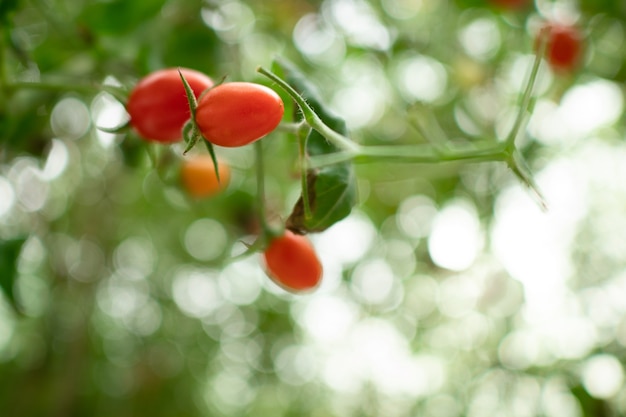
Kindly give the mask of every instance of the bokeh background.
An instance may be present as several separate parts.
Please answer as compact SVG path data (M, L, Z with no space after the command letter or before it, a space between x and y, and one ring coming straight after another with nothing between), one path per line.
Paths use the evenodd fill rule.
M1 0L0 5L0 242L0 408L6 417L40 416L151 417L239 416L606 417L626 414L624 363L626 359L626 141L624 90L626 75L626 2L607 0L538 0L514 11L483 0L100 0ZM229 263L257 233L255 181L252 149L216 149L233 166L232 183L224 194L202 202L188 198L174 179L156 175L149 156L164 151L129 134L104 133L95 126L115 127L128 121L124 106L104 86L132 87L141 76L160 68L182 66L202 70L214 78L265 82L254 71L258 65L269 67L275 55L295 61L334 111L346 119L354 140L366 144L403 144L423 141L408 121L409 107L418 102L433 111L450 141L461 144L507 137L532 61L535 32L545 19L575 24L584 36L584 58L580 69L565 74L540 66L534 111L520 144L549 206L545 212L503 163L443 163L420 165L390 161L357 166L360 202L348 218L312 238L325 267L324 284L312 295L294 296L276 287L265 275L257 254ZM268 211L275 220L286 217L299 194L295 139L276 132L266 138Z

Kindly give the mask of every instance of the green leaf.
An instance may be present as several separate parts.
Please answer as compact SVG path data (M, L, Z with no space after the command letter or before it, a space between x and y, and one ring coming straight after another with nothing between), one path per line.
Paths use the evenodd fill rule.
M318 170L308 170L307 178L309 202L311 209L311 217L305 217L303 197L299 198L287 220L286 227L295 233L304 234L312 232L321 232L349 215L357 200L357 191L355 177L352 167L344 164L340 164Z
M0 2L0 22L5 22L8 20L7 18L9 14L10 13L16 9L18 4L18 0L3 0L1 1Z
M0 241L0 288L10 303L16 311L20 311L15 298L14 287L15 281L17 277L17 259L26 240L24 237L19 239L7 240Z
M295 233L305 234L312 232L321 232L348 216L357 201L357 192L356 179L352 165L348 161L324 167L320 169L307 169L307 193L312 215L308 218L305 213L304 198L300 197L294 207L291 214L287 220L286 227ZM338 133L346 136L347 132L345 121L335 115L324 106L315 87L309 83L299 70L289 62L282 60L274 62L273 71L278 74L285 77L286 81L300 94L304 97L315 112L326 125ZM317 131L312 129L308 135L306 149L309 156L316 156L326 154L336 153L340 150Z

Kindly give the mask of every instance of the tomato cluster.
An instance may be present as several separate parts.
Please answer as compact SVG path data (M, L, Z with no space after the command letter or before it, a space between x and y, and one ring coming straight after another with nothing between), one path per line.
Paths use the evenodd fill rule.
M262 138L275 130L283 118L285 104L275 91L262 85L248 82L229 82L215 86L210 77L195 70L170 68L153 72L140 80L132 90L127 101L126 108L130 116L130 125L144 141L168 144L182 141L186 125L190 121L202 138L214 145L231 148L245 146ZM288 291L299 293L314 289L319 285L322 275L322 266L312 245L306 237L286 231L278 236L265 232L271 236L263 253L267 274L277 284ZM181 159L179 175L181 187L193 198L205 198L213 196L225 190L229 183L231 174L229 165L221 159L215 164L211 155L195 155ZM195 99L189 98L183 77Z
M194 122L205 139L215 145L226 147L237 147L249 144L272 132L282 120L284 109L283 101L274 90L259 84L247 82L233 82L221 84L214 87L211 78L195 70L170 68L153 72L140 80L130 93L126 107L130 117L130 124L144 140L165 143L182 141L184 124L191 119L191 109L182 78L186 80L194 96L198 99Z

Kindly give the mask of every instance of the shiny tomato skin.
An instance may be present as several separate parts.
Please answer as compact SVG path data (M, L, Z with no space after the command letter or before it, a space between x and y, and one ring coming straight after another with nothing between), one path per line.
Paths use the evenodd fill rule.
M268 276L280 286L288 291L297 293L310 291L316 288L321 282L323 271L322 265L310 241L304 236L295 234L287 230L284 234L271 240L263 255Z
M259 84L247 82L231 82L216 86L201 96L196 112L196 123L204 138L215 145L226 147L240 147L256 141L274 130L280 122L284 113L284 104L281 98L274 90Z
M583 36L578 27L553 23L546 26L548 35L546 50L546 58L552 69L558 72L570 72L578 68L581 62L583 50Z
M140 80L130 93L126 108L130 116L130 124L144 140L164 143L179 142L182 138L182 129L186 121L190 119L190 110L184 87L177 68L168 68L153 72ZM213 80L201 72L190 69L181 68L182 73L189 84L195 96L199 97L202 92L213 86Z
M223 191L228 185L230 181L230 166L224 161L218 159L219 181L218 180L211 155L196 155L184 159L181 166L180 176L183 187L188 194L195 198L205 198L213 196Z

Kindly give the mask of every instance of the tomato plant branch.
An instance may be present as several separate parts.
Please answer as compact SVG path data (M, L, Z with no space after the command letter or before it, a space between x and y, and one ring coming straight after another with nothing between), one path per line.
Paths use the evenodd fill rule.
M261 240L264 240L275 234L273 230L269 225L267 219L265 193L265 180L264 161L262 141L257 141L254 143L257 186L257 195L258 215L260 224L262 231L262 235Z
M515 143L518 133L524 124L525 119L532 104L532 97L534 88L538 74L540 65L547 46L547 33L546 29L542 29L539 36L539 48L535 55L535 57L529 78L520 103L520 109L518 113L512 129L507 138L506 141L508 147L511 152L515 149Z
M310 127L298 129L298 135L299 155L301 170L301 178L302 200L304 208L304 213L305 219L310 219L312 216L309 197L308 182L308 178L307 145L307 139L311 129Z
M295 134L298 134L299 130L305 125L306 125L306 122L302 121L300 122L282 122L277 126L276 130L278 131Z
M338 147L347 151L358 152L360 146L353 142L348 138L336 132L325 124L299 93L285 81L277 75L270 71L262 67L258 67L257 72L261 73L276 83L291 96L299 107L304 117L309 126L317 131L329 141Z
M386 160L408 163L432 163L462 161L475 162L498 161L506 161L509 156L504 144L500 143L495 145L491 144L483 147L475 146L468 148L449 148L445 150L434 148L430 145L367 146L362 146L359 153L339 152L311 157L308 166L315 168L351 161L358 163L380 162Z
M363 157L382 158L391 158L395 160L406 162L412 162L431 163L451 161L473 161L477 162L488 161L504 161L507 155L504 148L500 143L495 146L490 145L490 147L482 148L474 146L467 148L449 148L446 150L435 149L417 145L393 146L373 146L363 148L361 154L357 159L363 159Z

